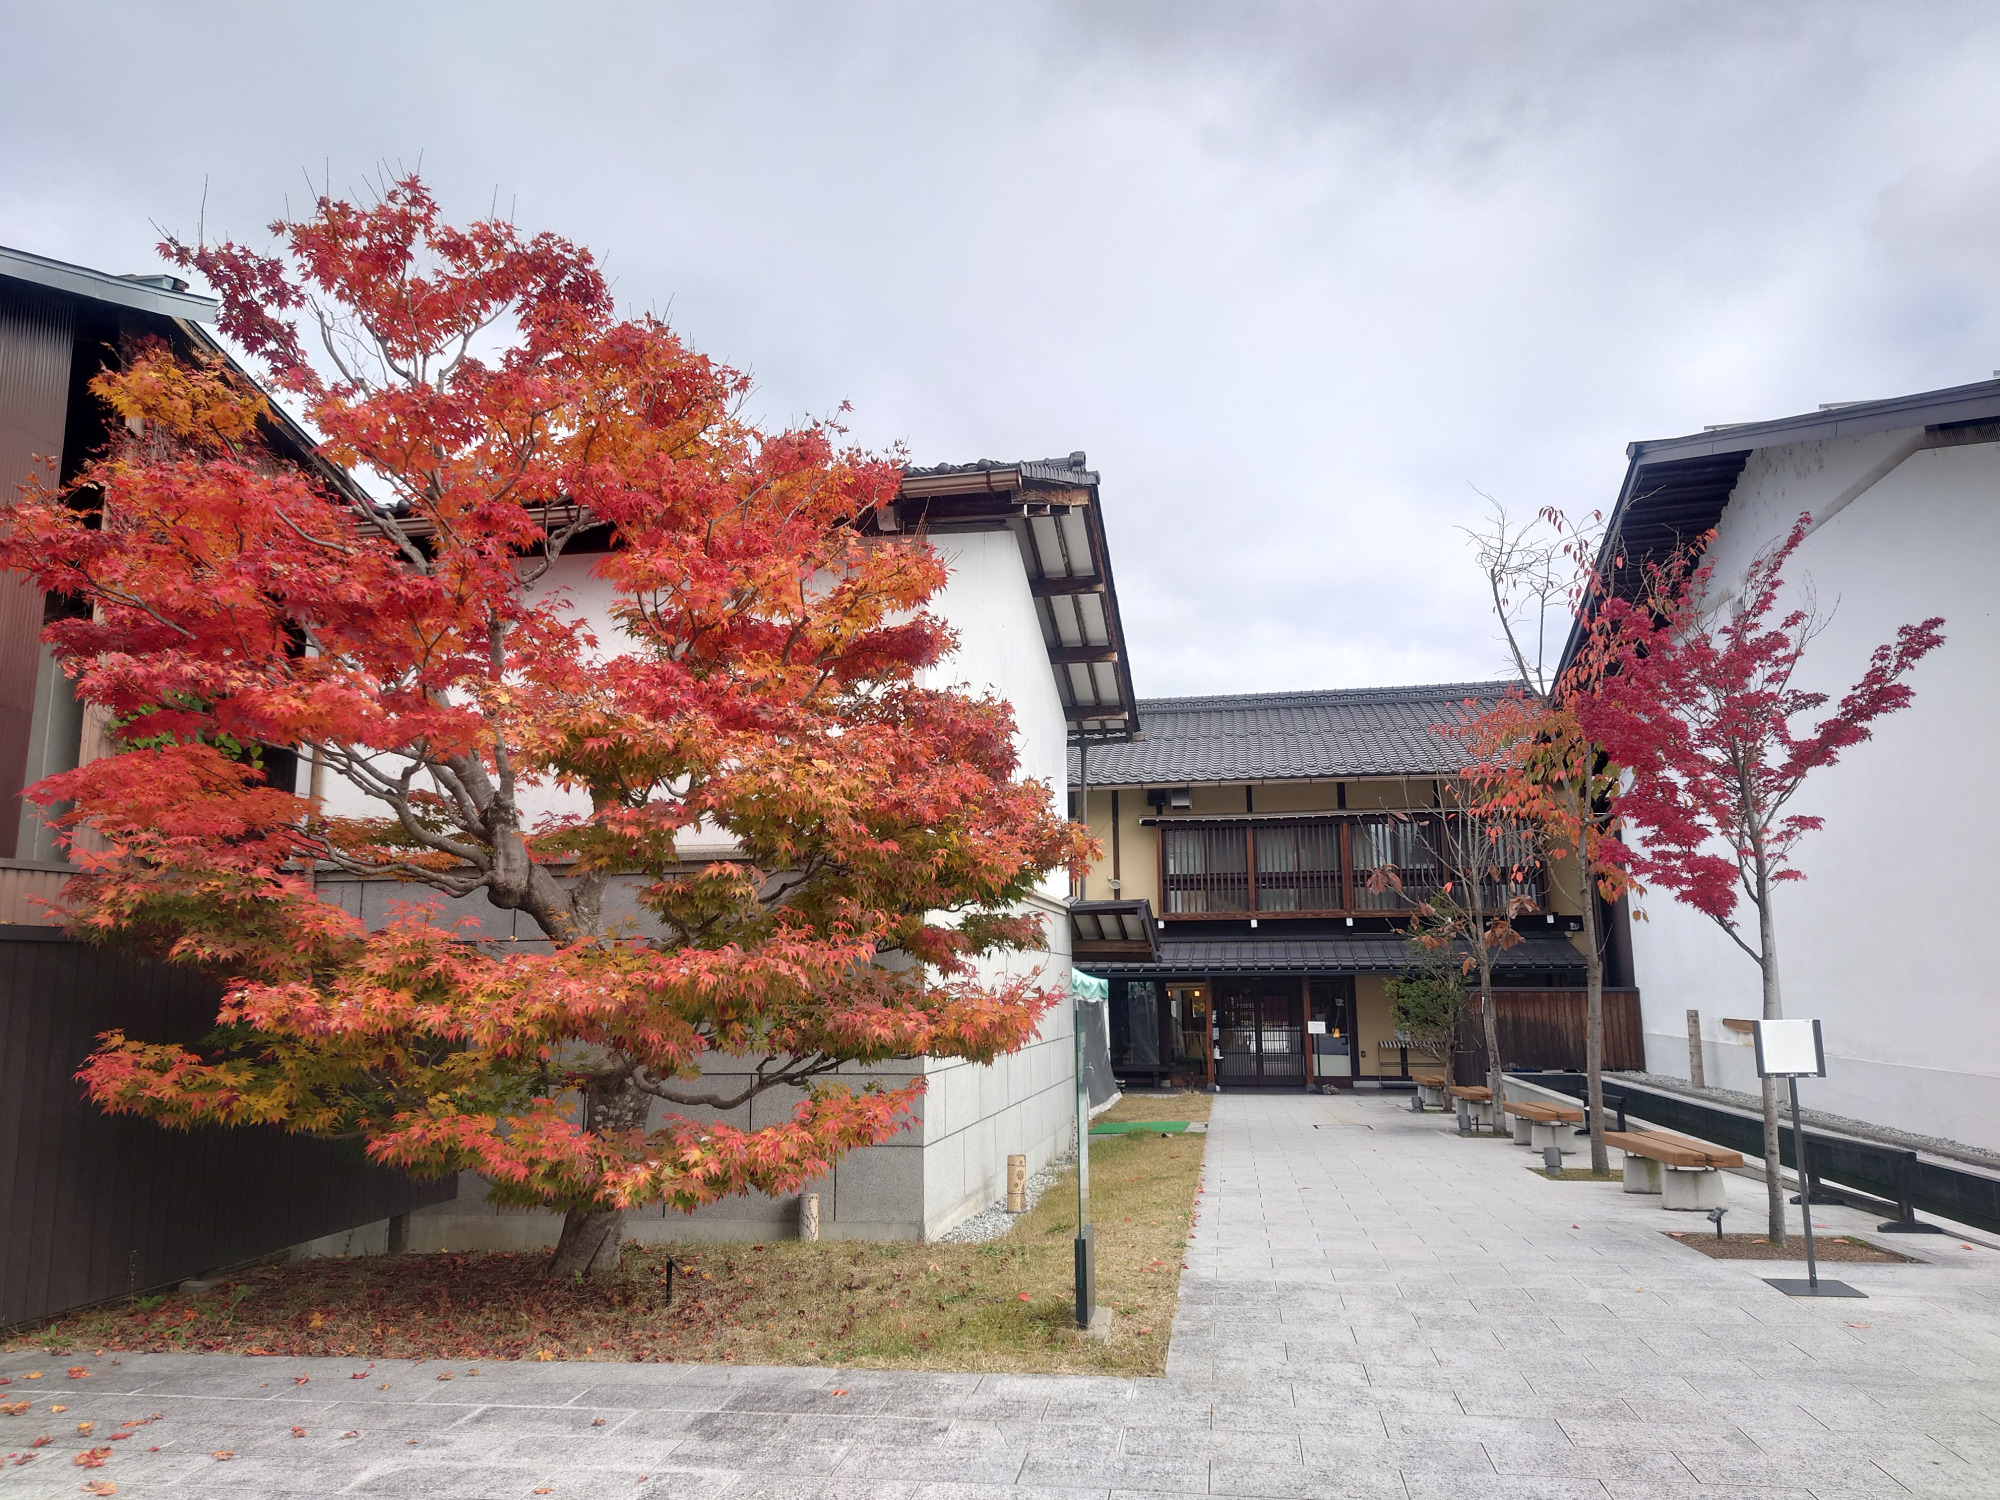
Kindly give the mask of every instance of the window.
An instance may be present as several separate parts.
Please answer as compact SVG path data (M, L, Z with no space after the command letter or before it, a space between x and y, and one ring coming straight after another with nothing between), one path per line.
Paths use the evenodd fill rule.
M1238 912L1249 910L1246 831L1241 827L1199 826L1161 829L1165 874L1165 910L1169 913Z

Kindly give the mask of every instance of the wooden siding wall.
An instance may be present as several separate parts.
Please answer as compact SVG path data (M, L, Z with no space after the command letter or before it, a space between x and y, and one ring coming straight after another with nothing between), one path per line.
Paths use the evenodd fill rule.
M146 1040L196 1040L214 1025L217 989L197 975L77 942L52 929L0 929L0 1329L121 1295L142 1292L455 1196L455 1178L424 1184L366 1162L356 1147L259 1128L171 1131L139 1118L107 1116L85 1101L73 1076L101 1032L115 1027Z
M1587 994L1580 990L1509 990L1496 992L1496 1027L1504 1068L1579 1072L1585 1068ZM1606 1071L1643 1070L1645 1063L1639 992L1635 989L1606 989L1603 993L1603 1066ZM1473 998L1454 1070L1461 1080L1483 1077L1487 1070L1482 1018L1477 997Z
M32 477L49 483L57 477L42 461L60 461L63 451L74 336L74 304L68 298L0 287L0 508L14 504L20 486ZM19 794L24 786L34 712L39 633L43 623L43 594L24 574L0 573L0 857L15 856L20 824Z

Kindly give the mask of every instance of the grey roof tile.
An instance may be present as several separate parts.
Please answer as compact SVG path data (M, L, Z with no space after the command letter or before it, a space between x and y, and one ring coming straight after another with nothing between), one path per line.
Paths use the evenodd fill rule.
M1378 688L1150 699L1138 700L1144 739L1090 748L1090 778L1093 785L1174 785L1278 779L1441 774L1463 762L1451 739L1438 731L1463 713L1468 700L1480 707L1490 705L1511 685L1505 681ZM1079 781L1080 758L1073 748L1068 762L1071 784Z

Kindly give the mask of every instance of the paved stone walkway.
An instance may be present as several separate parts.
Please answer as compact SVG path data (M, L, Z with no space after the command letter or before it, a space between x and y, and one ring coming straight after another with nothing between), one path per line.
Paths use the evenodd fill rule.
M1934 1236L1902 1242L1929 1264L1838 1269L1871 1300L1799 1304L1761 1283L1770 1265L1708 1261L1661 1232L1706 1225L1605 1185L1538 1181L1524 1149L1457 1137L1446 1120L1379 1099L1225 1096L1208 1139L1206 1184L1166 1380L1140 1380L576 1364L376 1365L356 1381L357 1361L188 1356L84 1357L89 1379L66 1380L67 1359L0 1354L0 1401L32 1400L30 1415L0 1417L0 1454L51 1434L30 1465L0 1468L0 1496L75 1496L108 1479L120 1495L320 1497L682 1497L697 1500L1137 1500L1142 1495L1453 1500L1802 1500L1809 1497L2000 1496L2000 1252ZM1737 1227L1752 1227L1762 1186L1732 1179ZM1863 1215L1820 1209L1832 1232L1873 1228ZM118 1423L157 1412L161 1419L112 1442ZM73 1466L92 1447L112 1450L103 1468Z

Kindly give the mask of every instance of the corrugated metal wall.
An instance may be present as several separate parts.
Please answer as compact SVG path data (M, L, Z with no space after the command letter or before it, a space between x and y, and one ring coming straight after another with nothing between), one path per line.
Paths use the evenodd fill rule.
M11 505L31 475L52 483L58 476L37 461L44 458L60 462L63 450L74 332L74 301L0 285L0 506ZM43 595L20 575L0 574L0 857L14 857L18 835L18 797L23 787L34 711L39 632L42 627Z
M213 1026L218 991L198 975L77 942L52 929L0 929L0 1328L181 1279L451 1198L456 1180L422 1184L364 1161L356 1147L258 1128L170 1131L142 1119L106 1116L85 1100L73 1076L101 1033L116 1026L141 1039L194 1041Z

